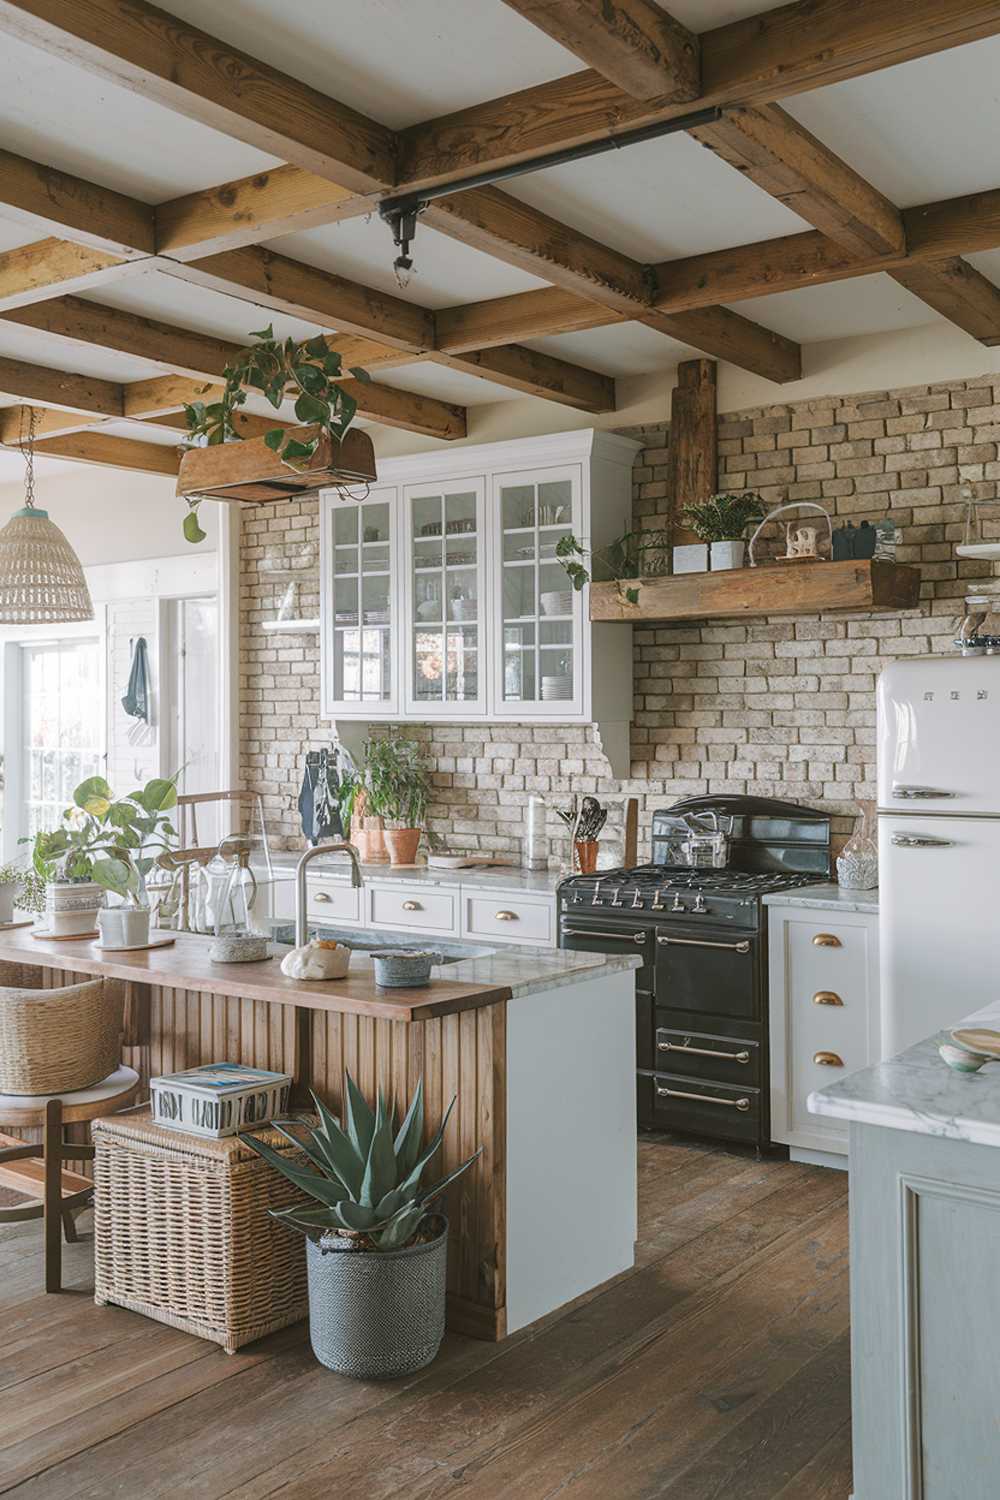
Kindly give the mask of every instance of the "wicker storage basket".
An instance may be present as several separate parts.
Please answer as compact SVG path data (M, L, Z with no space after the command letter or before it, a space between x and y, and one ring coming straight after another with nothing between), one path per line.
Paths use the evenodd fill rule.
M309 1200L237 1138L205 1139L152 1123L147 1109L95 1121L95 1302L119 1305L222 1345L227 1353L305 1317L308 1309L304 1237L270 1217L267 1210ZM282 1152L292 1149L278 1131L263 1129L258 1137Z
M124 987L97 980L51 989L0 988L0 1094L43 1095L71 1092L100 1083L120 1066L124 999Z

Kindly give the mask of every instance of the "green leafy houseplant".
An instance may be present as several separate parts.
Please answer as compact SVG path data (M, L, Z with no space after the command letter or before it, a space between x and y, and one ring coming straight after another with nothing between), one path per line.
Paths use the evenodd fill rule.
M683 521L704 542L736 541L743 538L748 527L759 523L766 515L766 507L761 496L754 491L739 492L721 492L700 503L684 507L681 513Z
M478 1158L481 1148L450 1173L424 1187L422 1176L441 1144L455 1098L429 1143L424 1147L424 1086L420 1080L402 1124L397 1128L394 1114L380 1093L373 1112L348 1073L343 1124L313 1095L319 1122L315 1128L301 1120L273 1121L272 1125L305 1155L310 1165L299 1165L249 1133L240 1137L268 1163L317 1202L318 1206L270 1210L274 1217L316 1239L354 1237L357 1248L381 1251L399 1250L415 1241L431 1202Z
M368 816L380 817L400 828L421 828L424 822L431 789L429 769L420 742L401 735L374 738L367 741L362 783Z
M639 600L639 588L632 585L624 586L629 580L662 575L666 570L668 534L661 530L642 529L626 533L604 548L588 549L573 535L562 536L556 546L555 553L575 590L579 591L591 581L617 581L626 601L635 605Z
M260 393L276 411L287 400L293 401L296 420L314 431L306 437L300 430L278 427L264 435L265 445L279 456L284 464L294 470L303 468L316 451L324 434L339 444L356 415L357 403L339 382L344 376L341 357L321 335L300 343L275 338L272 326L250 334L254 341L225 368L222 398L214 402L199 401L184 405L189 441L199 440L209 446L242 439L233 418L252 390ZM182 529L187 540L195 544L206 538L198 519L199 497L190 497ZM363 382L371 379L366 370L352 366L347 373Z
M34 837L32 858L35 874L44 881L93 881L123 898L130 907L143 905L146 878L157 857L148 851L168 848L176 833L167 814L177 804L176 778L155 778L118 801L104 777L94 776L81 783L74 792L73 806L63 814L63 826L53 831L41 831Z

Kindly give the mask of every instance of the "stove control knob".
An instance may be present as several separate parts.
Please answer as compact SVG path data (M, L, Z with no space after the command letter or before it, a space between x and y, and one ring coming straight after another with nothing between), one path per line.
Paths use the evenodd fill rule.
M580 889L574 889L572 900L572 904L580 904L582 899Z
M621 900L621 887L616 887L610 905L614 907L620 908L623 904Z
M600 895L601 880L596 880L591 901L591 906L599 906L603 905L603 901Z
M658 888L654 894L651 904L651 910L656 911L666 910L661 898L664 893L662 888Z
M641 894L637 889L633 895L633 899L631 904L633 909L641 909L643 906L643 899Z
M674 912L684 912L686 909L682 902L679 894L675 894L672 905L670 909Z
M703 895L699 892L696 896L692 911L697 914L704 914L708 911Z

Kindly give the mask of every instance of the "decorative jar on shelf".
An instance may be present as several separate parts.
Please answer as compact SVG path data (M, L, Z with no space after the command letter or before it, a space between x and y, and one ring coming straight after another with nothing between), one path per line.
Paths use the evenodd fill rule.
M878 850L874 801L863 801L858 804L859 809L854 831L836 861L838 883L843 889L870 890L878 886Z

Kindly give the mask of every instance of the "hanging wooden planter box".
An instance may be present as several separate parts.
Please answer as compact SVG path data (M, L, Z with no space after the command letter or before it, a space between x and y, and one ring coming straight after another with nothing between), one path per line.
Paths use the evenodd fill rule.
M188 450L181 459L176 494L185 497L201 497L233 502L260 503L286 499L331 485L373 483L377 475L372 441L366 432L351 428L339 444L324 433L314 455L301 470L290 468L266 446L263 437ZM311 429L300 429L300 434L304 441L313 435Z

